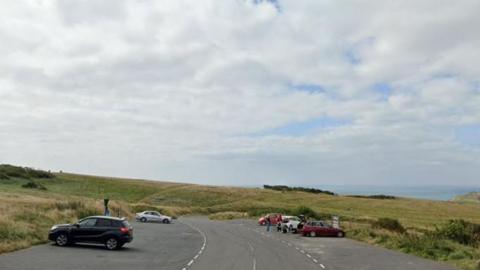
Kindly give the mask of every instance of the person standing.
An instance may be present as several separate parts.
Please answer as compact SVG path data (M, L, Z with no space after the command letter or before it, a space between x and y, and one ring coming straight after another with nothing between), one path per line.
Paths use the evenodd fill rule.
M277 225L277 232L280 232L282 229L282 224L283 220L282 215L278 215L276 219Z
M268 233L270 231L271 221L270 216L267 216L266 219L267 225L267 229L266 229Z

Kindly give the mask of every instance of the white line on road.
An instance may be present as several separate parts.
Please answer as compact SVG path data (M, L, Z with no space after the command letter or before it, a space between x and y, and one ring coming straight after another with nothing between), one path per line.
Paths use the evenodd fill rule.
M188 226L194 230L200 233L200 234L203 238L203 245L194 257L187 265L187 267L190 267L194 262L203 252L206 246L207 240L206 234L203 231L196 227L187 223L180 222ZM184 270L186 270L186 268L181 269Z
M307 257L310 258L311 258L311 255L310 254L306 254Z
M316 263L318 263L318 260L314 259L312 260Z
M252 244L248 241L247 242L247 243L250 249L253 259L253 270L256 270L256 263L255 250Z
M324 269L325 269L325 266L322 264L318 264Z

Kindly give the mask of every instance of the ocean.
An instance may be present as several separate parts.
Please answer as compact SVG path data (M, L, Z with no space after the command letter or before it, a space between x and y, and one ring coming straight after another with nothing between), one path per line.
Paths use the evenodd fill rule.
M472 192L480 192L480 186L475 187L461 186L375 186L353 185L320 185L311 187L331 191L341 195L378 195L376 194L391 195L401 197L408 197L413 198L435 200L448 201L459 195L463 195Z

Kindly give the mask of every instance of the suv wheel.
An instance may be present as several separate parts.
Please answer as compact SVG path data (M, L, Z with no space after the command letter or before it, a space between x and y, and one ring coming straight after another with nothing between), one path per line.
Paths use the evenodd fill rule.
M340 238L344 237L344 233L342 232L338 232L337 235L337 237L341 237Z
M147 219L144 217L143 216L140 220L140 221L145 223L146 221L147 223Z
M117 239L113 237L106 239L105 245L108 250L114 250L119 248L120 246L120 245Z
M67 245L69 240L67 235L64 233L60 233L60 235L59 233L55 239L55 243L59 246L65 246Z
M167 224L171 222L167 219L164 219L163 222L165 224Z
M311 231L309 235L311 236L309 237L316 237L316 233L313 231L312 232Z

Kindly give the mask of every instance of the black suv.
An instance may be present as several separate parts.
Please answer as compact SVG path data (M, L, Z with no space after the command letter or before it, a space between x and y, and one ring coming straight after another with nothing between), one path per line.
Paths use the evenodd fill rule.
M92 216L83 219L74 224L66 224L54 225L49 232L49 239L60 246L64 246L78 242L89 243L97 243L104 244L108 250L120 249L124 244L133 240L133 227L123 218L119 218L104 216Z

